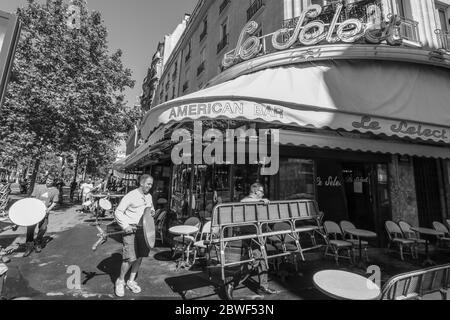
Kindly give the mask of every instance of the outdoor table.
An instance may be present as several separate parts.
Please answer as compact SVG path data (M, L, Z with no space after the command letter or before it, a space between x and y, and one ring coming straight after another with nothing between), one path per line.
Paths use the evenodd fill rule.
M377 234L374 232L366 230L360 229L347 229L346 232L357 237L359 242L359 262L358 266L365 268L363 261L362 263L362 242L361 238L373 238L377 237Z
M177 225L179 226L170 227L169 232L175 235L180 235L182 236L182 240L183 246L182 255L181 259L178 260L177 265L177 270L181 268L188 267L190 266L188 261L189 257L186 257L186 262L185 259L185 250L184 246L185 244L185 236L188 236L195 233L199 230L197 227L188 225Z
M376 300L380 295L381 291L379 287L369 279L357 274L339 270L323 270L313 275L313 282L316 288L323 293L335 299L344 300Z
M418 233L430 236L436 236L436 237L444 235L444 233L442 232L437 231L433 229L428 228L416 227L411 227L410 229ZM430 258L429 253L429 239L425 237L425 248L426 260L423 262L423 266L431 266L437 264Z

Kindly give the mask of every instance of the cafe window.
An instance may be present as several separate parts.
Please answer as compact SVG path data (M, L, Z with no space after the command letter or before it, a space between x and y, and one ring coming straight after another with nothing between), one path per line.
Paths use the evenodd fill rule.
M315 192L314 181L315 169L313 160L299 159L287 158L289 159L280 159L279 178L279 200L286 200L304 198L315 198Z
M171 210L177 213L177 217L184 217L188 216L189 212L189 196L190 190L191 170L191 166L182 164L183 165L175 165L173 168L172 185Z
M249 195L250 190L250 186L254 183L258 181L258 165L237 165L234 167L233 178L234 179L233 184L234 189L233 192L233 202L239 202L244 198ZM265 196L267 199L267 193L268 189L264 187L265 191Z
M196 213L203 217L208 217L211 215L213 207L218 204L231 202L230 181L230 173L231 165L196 165L194 170L195 170L193 190L195 197L195 203L193 207Z

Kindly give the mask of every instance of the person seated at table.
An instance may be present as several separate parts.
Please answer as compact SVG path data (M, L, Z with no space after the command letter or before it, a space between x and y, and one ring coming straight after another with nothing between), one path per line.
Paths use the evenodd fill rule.
M255 242L250 239L243 241L242 245L251 249L254 260L255 258L255 263L254 267L257 267L259 278L260 285L260 289L263 293L270 294L274 294L279 292L269 287L268 280L268 267L264 258L262 254L259 246L254 243ZM264 189L263 185L258 182L251 185L249 195L241 200L241 202L258 202L262 201L267 205L270 201L264 198ZM238 233L245 234L254 233L255 229L248 226L246 227L240 227Z

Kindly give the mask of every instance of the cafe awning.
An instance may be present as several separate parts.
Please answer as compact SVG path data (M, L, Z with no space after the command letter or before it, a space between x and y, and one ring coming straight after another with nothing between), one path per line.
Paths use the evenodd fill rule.
M450 143L450 75L448 70L427 65L382 61L341 61L311 62L267 69L238 77L234 79L167 102L153 108L145 116L141 130L143 137L148 138L153 131L162 124L186 121L210 119L237 119L290 125L300 127L339 129L421 140Z

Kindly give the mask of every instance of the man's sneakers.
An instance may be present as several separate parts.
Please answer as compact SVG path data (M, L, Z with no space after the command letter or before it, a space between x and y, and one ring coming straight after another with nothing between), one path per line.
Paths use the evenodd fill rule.
M133 292L133 293L137 294L141 292L141 288L138 286L137 282L133 281L127 281L127 288Z
M115 294L119 297L124 297L125 293L125 281L118 279L117 278L115 285ZM137 294L141 292L141 289L137 283L138 282L132 281L127 281L126 283L126 287L135 294Z
M36 244L38 245L35 245L35 251L36 253L40 253L42 250L42 248L40 244Z
M125 281L118 279L117 278L115 285L115 294L119 297L124 297L125 293Z
M272 294L277 294L280 292L269 287L265 287L261 286L259 289L262 293L271 295Z

